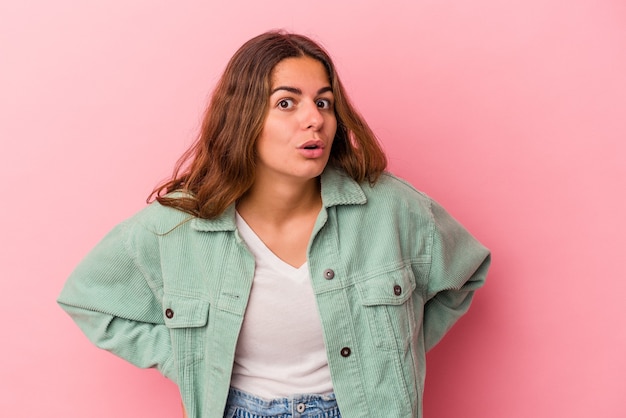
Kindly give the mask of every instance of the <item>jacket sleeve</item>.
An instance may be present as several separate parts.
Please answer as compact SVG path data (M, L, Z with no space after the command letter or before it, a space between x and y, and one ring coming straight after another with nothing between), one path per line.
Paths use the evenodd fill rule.
M433 217L431 265L429 273L426 295L426 302L424 313L424 333L426 350L433 348L453 325L469 308L474 292L484 284L486 276L490 263L490 253L436 202L431 202L431 212Z
M158 244L153 234L149 233L141 226L126 221L115 228L90 252L69 277L57 301L96 346L109 351L139 367L146 368L154 367L171 380L176 379L169 332L164 321L158 289L159 278ZM142 257L138 257L137 246L142 248Z

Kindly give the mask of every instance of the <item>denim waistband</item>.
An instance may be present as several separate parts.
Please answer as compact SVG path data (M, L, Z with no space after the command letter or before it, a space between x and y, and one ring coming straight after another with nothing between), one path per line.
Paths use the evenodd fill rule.
M336 418L341 417L337 404L334 393L328 395L302 394L295 395L283 398L269 399L260 398L246 392L234 388L230 388L226 411L224 418Z

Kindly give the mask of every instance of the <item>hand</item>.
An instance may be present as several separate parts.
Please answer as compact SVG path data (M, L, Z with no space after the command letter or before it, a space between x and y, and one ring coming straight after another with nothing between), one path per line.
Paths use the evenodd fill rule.
M181 400L181 405L183 413L183 418L187 418L187 414L183 403L182 402Z

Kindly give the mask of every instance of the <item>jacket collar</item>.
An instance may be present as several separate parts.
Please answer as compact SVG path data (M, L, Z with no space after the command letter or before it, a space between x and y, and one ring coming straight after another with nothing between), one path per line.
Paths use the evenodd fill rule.
M327 167L321 175L321 190L323 206L326 208L339 205L356 205L365 204L367 199L360 185L341 170L331 167ZM218 217L211 219L194 218L191 222L191 226L194 230L212 232L223 231L233 231L236 229L235 204L232 204Z

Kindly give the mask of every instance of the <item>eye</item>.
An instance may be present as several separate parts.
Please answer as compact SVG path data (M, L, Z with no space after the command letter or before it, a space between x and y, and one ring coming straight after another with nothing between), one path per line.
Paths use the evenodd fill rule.
M327 99L318 99L316 102L317 107L321 109L330 109L332 108L332 104L331 100Z
M277 103L277 107L281 109L286 110L291 109L295 104L293 99L285 98L286 99L282 99Z

